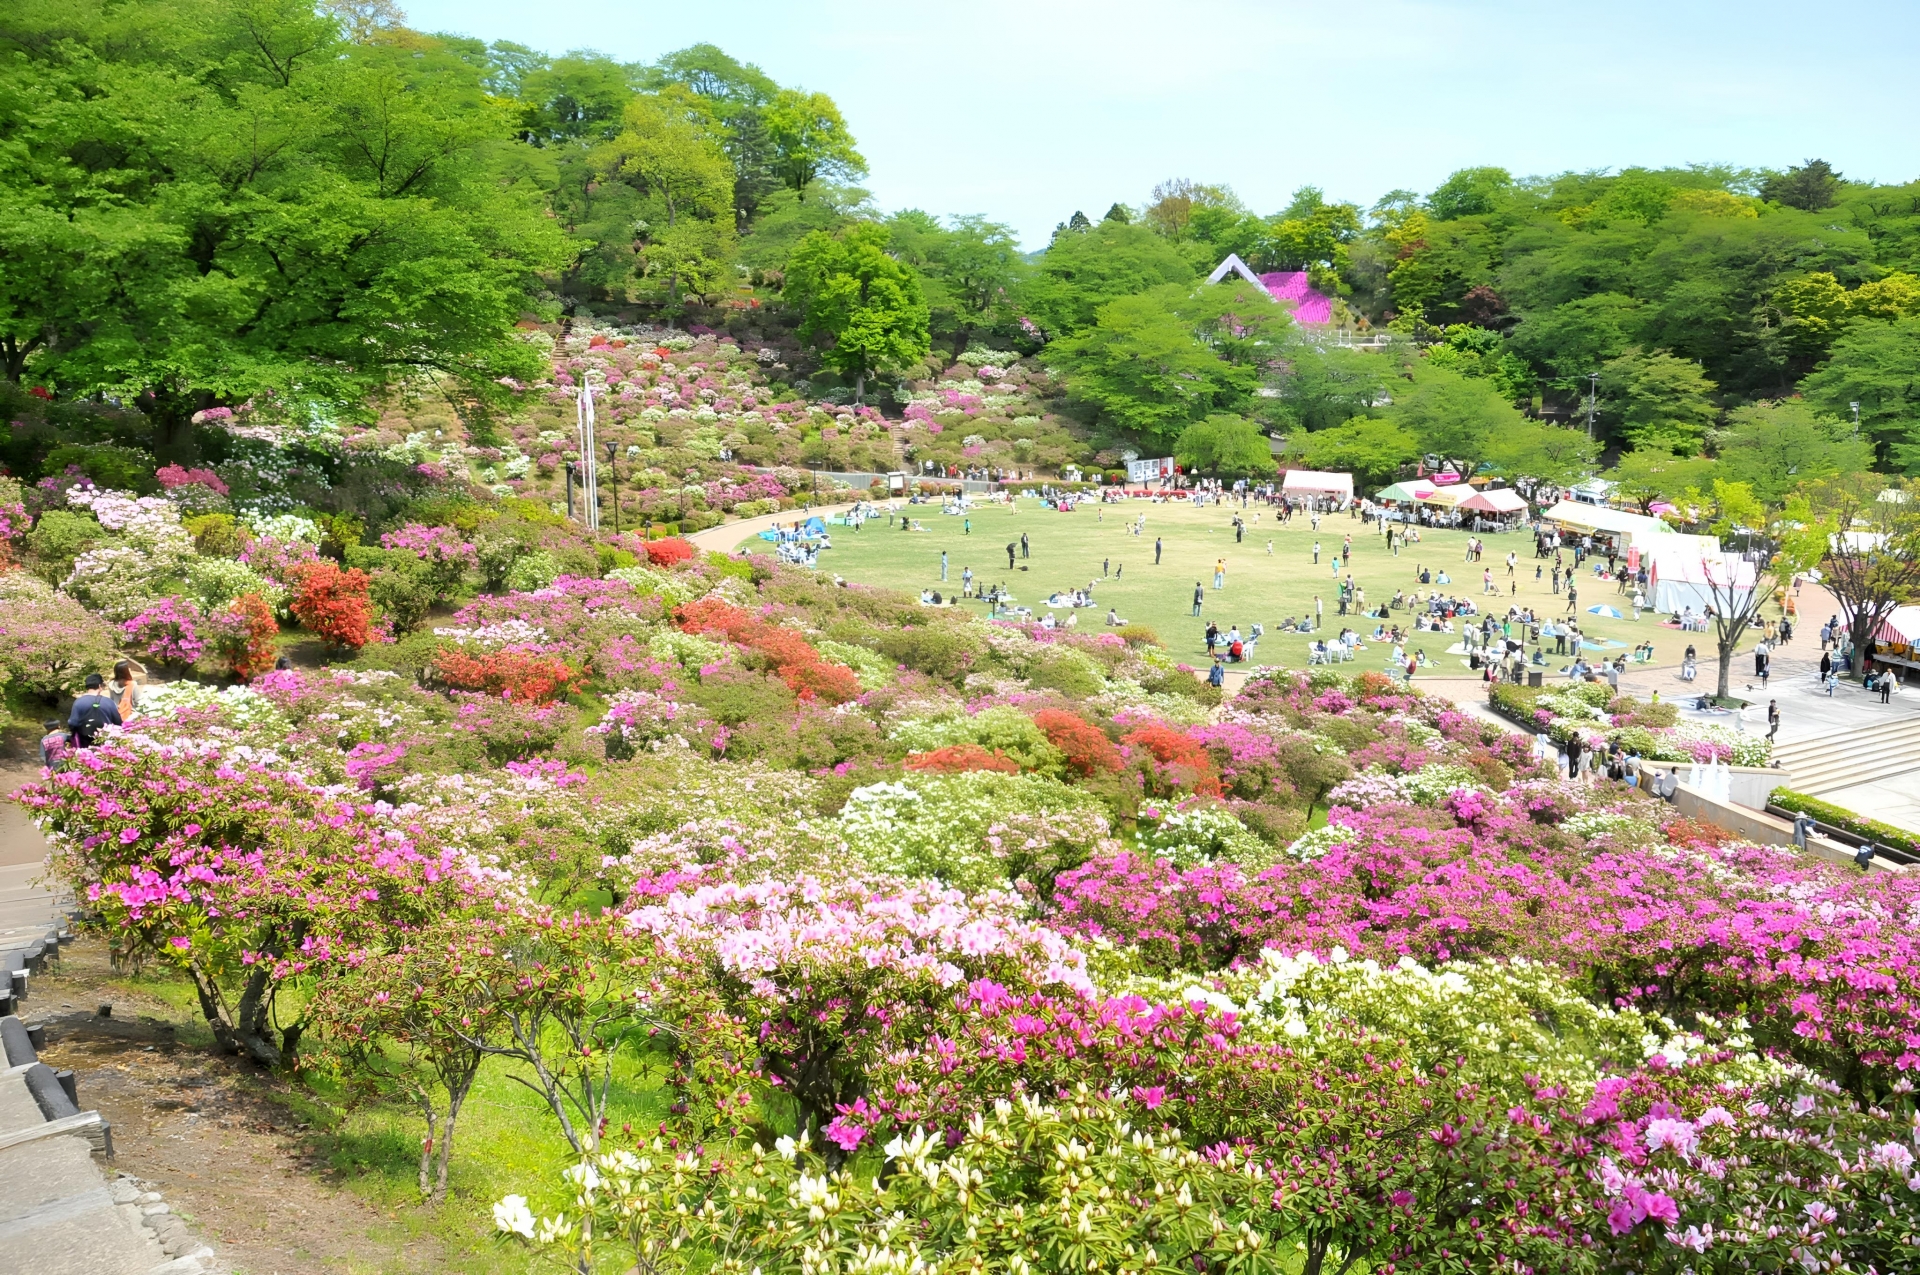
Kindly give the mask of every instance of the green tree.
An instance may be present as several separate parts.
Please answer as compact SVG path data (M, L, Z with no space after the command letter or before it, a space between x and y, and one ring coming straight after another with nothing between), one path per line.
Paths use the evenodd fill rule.
M1399 367L1393 356L1301 340L1283 352L1273 386L1278 413L1292 432L1327 430L1360 415L1370 414L1387 396L1387 382Z
M129 7L74 0L12 10L0 32L0 99L19 104L0 174L0 235L10 247L1 323L12 371L68 395L116 394L149 415L159 448L169 447L199 408L252 398L359 414L378 390L427 375L485 401L503 398L502 377L536 377L544 361L512 331L540 271L563 265L569 249L542 209L541 191L508 178L514 113L484 91L483 72L445 43L404 31L369 45L341 42L332 21L288 0L242 6L203 0ZM37 277L67 279L38 297L19 285ZM68 278L61 260L82 264Z
M1093 408L1101 424L1137 436L1155 446L1170 444L1187 426L1217 412L1233 413L1248 404L1259 382L1259 368L1224 360L1200 338L1194 317L1182 309L1193 301L1188 287L1167 285L1110 302L1100 308L1093 328L1051 344L1045 353L1049 364L1063 372L1072 398Z
M1838 601L1855 649L1862 649L1880 624L1898 607L1920 595L1920 484L1861 471L1819 478L1802 487L1808 509L1825 534L1822 584Z
M1651 448L1626 452L1606 476L1617 484L1617 494L1632 501L1642 514L1651 515L1653 504L1664 501L1677 504L1689 489L1709 486L1716 462L1704 456L1681 456L1664 449Z
M1290 449L1308 469L1336 472L1350 472L1370 486L1393 481L1402 467L1418 460L1422 450L1418 439L1407 429L1393 421L1358 416L1342 424L1322 429L1291 441Z
M1227 479L1268 477L1277 469L1267 437L1254 424L1243 417L1216 412L1189 426L1180 433L1174 444L1173 455L1186 471Z
M1762 502L1778 503L1798 486L1870 467L1871 445L1853 437L1851 424L1823 414L1805 401L1765 402L1733 410L1727 427L1714 437L1719 479L1748 486Z
M1176 248L1148 227L1107 219L1082 232L1057 234L1015 298L1025 314L1050 339L1077 333L1091 326L1099 309L1114 300L1169 283L1186 283L1197 273Z
M1851 421L1853 404L1857 403L1862 433L1871 441L1882 463L1889 463L1910 474L1920 472L1920 319L1910 318L1893 321L1857 323L1834 345L1829 360L1800 384L1805 399L1833 417Z
M773 169L796 195L803 196L815 181L847 182L866 175L867 167L835 102L825 94L788 89L778 92L763 111L764 124L774 152Z
M1831 207L1836 203L1842 182L1841 176L1827 161L1809 158L1803 166L1789 169L1782 173L1770 174L1761 185L1762 198L1790 207L1806 211L1817 211Z
M1599 445L1588 439L1583 430L1521 417L1519 421L1497 430L1490 439L1483 457L1484 465L1510 477L1531 477L1565 487L1593 474L1597 465Z
M1599 411L1602 419L1635 450L1662 451L1681 456L1697 455L1718 414L1712 399L1716 388L1696 363L1659 351L1649 354L1634 350L1602 365L1599 386Z
M932 339L950 341L955 359L964 352L974 335L981 330L1008 327L1013 319L1011 298L1027 269L1012 228L974 216L954 217L948 226L923 211L912 210L894 215L887 221L896 255L919 273L929 305Z
M802 240L789 258L783 294L800 315L799 336L820 351L821 363L854 380L856 400L863 400L867 378L877 372L900 369L919 361L929 350L928 311L913 271L888 254L889 234L883 226L862 223L838 235L815 231Z
M663 286L668 313L678 313L682 291L712 292L728 267L734 227L733 167L722 147L719 132L700 100L682 88L672 87L661 93L636 96L626 105L621 132L595 153L596 166L607 180L626 183L641 199L632 231L640 245L637 275Z
M766 119L766 109L780 91L778 85L756 65L739 62L712 44L700 43L667 55L640 75L641 86L655 92L677 85L701 98L722 128L721 144L734 166L734 198L736 229L744 232L757 217L763 204L783 182L774 168L778 157Z
M1493 212L1514 184L1510 172L1500 167L1475 167L1456 171L1429 196L1426 202L1431 215L1437 220L1451 220L1465 217L1482 216Z
M1410 381L1392 385L1393 402L1384 410L1384 417L1411 434L1425 452L1471 465L1490 456L1502 434L1519 436L1526 420L1488 381L1461 376L1444 368L1417 366Z

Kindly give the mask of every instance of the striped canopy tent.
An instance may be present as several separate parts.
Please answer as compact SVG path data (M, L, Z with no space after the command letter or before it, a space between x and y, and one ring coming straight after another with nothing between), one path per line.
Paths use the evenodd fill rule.
M1451 485L1438 487L1422 498L1422 502L1450 509L1460 506L1467 500L1478 493L1468 483L1456 483Z
M1397 482L1379 491L1376 495L1377 500L1409 502L1423 500L1436 490L1435 485L1424 480L1415 479Z
M1459 503L1459 509L1486 513L1502 516L1525 512L1528 507L1527 500L1511 489L1490 489L1478 491Z
M1875 629L1873 635L1877 641L1911 645L1920 641L1920 606L1907 605L1895 608Z

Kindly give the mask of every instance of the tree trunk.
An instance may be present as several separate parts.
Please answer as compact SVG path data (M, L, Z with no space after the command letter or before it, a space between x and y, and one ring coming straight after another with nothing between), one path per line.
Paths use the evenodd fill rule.
M864 403L864 388L866 380L866 374L864 370L856 376L855 397L856 406Z
M1716 696L1721 699L1729 697L1730 672L1734 651L1733 645L1723 639L1719 644L1718 678Z
M418 1184L423 1200L431 1200L433 1196L431 1172L435 1156L435 1137L436 1111L430 1090L422 1086L419 1095L427 1131L421 1143L421 1151L418 1172Z

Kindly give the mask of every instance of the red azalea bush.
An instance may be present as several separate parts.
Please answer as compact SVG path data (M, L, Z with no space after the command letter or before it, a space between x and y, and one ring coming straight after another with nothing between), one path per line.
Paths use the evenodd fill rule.
M203 627L203 634L210 650L221 658L236 677L247 680L271 668L277 655L276 638L280 630L271 606L258 593L249 593L237 598L207 617Z
M481 692L525 703L544 704L577 688L584 675L556 657L518 650L472 651L453 645L436 653L433 667L441 682L460 690Z
M974 771L992 771L1001 773L1016 774L1020 772L1020 766L1003 752L988 749L978 744L969 742L950 746L927 752L913 754L906 758L904 765L908 770L938 773L960 773Z
M1113 773L1122 769L1124 763L1117 748L1099 729L1074 713L1056 709L1043 709L1034 714L1033 720L1050 742L1065 756L1068 767L1083 778L1100 773Z
M1222 793L1219 777L1214 768L1211 755L1202 743L1177 729L1158 723L1138 727L1124 735L1122 741L1130 749L1145 753L1151 760L1147 774L1149 788L1153 795L1170 795L1181 790L1204 796L1219 797Z
M646 554L649 565L656 567L669 567L692 560L697 556L697 551L691 543L679 537L671 537L646 543Z
M316 561L302 566L297 572L295 594L289 609L302 626L332 645L354 650L364 647L371 638L372 606L369 594L370 582L367 573L357 569L343 569L328 561Z
M854 700L862 693L856 676L848 668L826 661L801 633L764 621L744 609L715 599L700 599L675 609L675 621L683 631L696 634L720 634L730 641L761 653L774 667L782 681L799 696L837 704Z

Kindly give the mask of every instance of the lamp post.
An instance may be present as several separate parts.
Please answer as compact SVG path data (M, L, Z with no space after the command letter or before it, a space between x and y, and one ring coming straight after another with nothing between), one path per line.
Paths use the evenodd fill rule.
M1595 415L1597 404L1597 384L1599 373L1596 371L1589 374L1590 390L1589 405L1587 415L1587 436L1591 442L1594 436Z
M617 476L617 444L609 439L605 444L609 460L609 487L614 519L614 531L617 536L620 532L620 509L618 501Z
M1849 403L1852 416L1853 426L1853 437L1857 440L1859 436L1860 414L1860 402L1854 401Z

